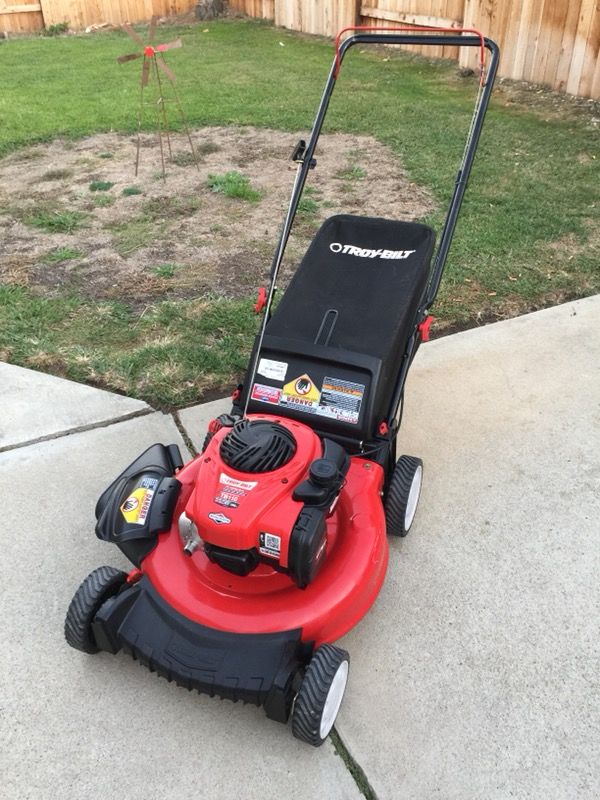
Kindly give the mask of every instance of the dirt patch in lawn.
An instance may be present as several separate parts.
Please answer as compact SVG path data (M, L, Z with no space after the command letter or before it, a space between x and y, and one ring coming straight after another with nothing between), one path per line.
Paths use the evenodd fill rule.
M299 136L260 128L204 128L192 132L200 163L194 164L186 138L179 135L171 137L172 159L167 155L167 179L163 181L158 137L143 135L138 177L134 176L135 137L105 133L76 141L60 140L19 151L0 161L0 236L4 244L0 256L0 281L21 285L46 296L69 295L93 301L117 300L139 311L158 299L184 299L205 295L229 297L246 296L265 282L296 168L288 158ZM370 137L337 134L322 136L317 154L318 166L311 175L288 250L282 286L301 257L315 231L326 217L341 212L414 220L426 215L435 207L431 196L409 179L391 150ZM210 184L223 186L211 176L221 176L235 172L234 185L242 184L241 197L214 191Z

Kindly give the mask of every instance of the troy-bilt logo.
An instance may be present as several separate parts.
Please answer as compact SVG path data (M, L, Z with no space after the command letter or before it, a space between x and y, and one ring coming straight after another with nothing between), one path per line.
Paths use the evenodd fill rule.
M375 249L362 248L351 245L334 242L330 244L330 250L334 253L340 253L352 255L364 258L374 258L378 257L384 259L406 259L416 250L397 250Z

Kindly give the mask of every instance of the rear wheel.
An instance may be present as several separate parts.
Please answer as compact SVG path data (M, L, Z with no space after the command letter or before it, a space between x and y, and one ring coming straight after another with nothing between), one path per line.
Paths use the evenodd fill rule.
M93 620L99 609L105 601L116 594L126 581L127 576L125 572L109 566L102 566L90 573L80 585L72 599L67 612L64 629L65 637L68 644L76 649L89 654L97 653L99 649L93 636L92 625Z
M344 694L348 679L349 665L349 654L344 650L329 644L323 644L316 650L310 662L296 698L292 718L292 732L295 737L316 747L322 745L334 725Z
M402 537L406 536L413 522L416 512L420 494L423 474L423 462L419 458L403 455L397 461L389 486L385 503L386 526L388 534Z

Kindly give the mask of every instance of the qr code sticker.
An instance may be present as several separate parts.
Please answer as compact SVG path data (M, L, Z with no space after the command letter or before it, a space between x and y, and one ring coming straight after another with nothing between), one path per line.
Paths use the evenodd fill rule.
M281 537L276 535L264 532L260 532L260 541L259 552L264 555L276 558L279 558L281 550Z
M280 549L280 537L266 533L265 538L264 546L268 549L279 551Z

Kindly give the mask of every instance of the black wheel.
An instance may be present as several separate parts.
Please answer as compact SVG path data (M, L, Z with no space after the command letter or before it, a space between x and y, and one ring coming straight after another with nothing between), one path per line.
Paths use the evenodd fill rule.
M344 650L329 644L323 644L316 650L310 662L296 698L292 716L292 732L295 737L316 747L322 745L332 729L343 698L348 678L349 664L349 654Z
M388 534L403 537L407 535L415 516L420 494L423 472L423 462L419 458L403 455L397 461L389 486L385 503L386 526Z
M102 566L90 573L81 584L73 596L67 612L64 628L65 637L68 644L76 649L89 654L97 653L99 649L96 644L92 631L92 624L94 617L101 606L107 599L115 595L126 581L127 575L122 571L109 566Z
M205 451L208 446L214 435L215 434L209 431L206 435L202 446L201 453Z

